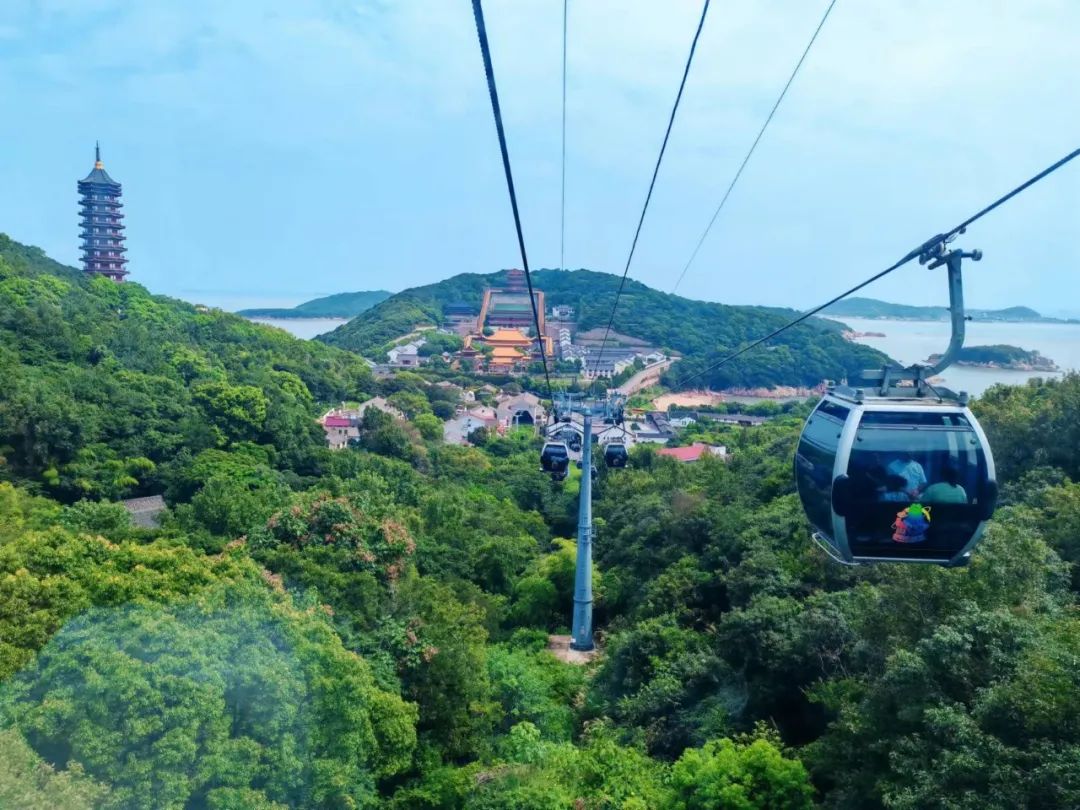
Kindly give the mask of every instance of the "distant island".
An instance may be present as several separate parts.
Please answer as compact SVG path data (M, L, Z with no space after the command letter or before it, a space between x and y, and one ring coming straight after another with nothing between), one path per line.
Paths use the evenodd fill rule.
M239 310L236 314L249 318L280 318L285 319L298 318L352 318L389 298L393 294L383 290L341 293L313 299L291 308L255 308Z
M1011 345L998 344L996 345L972 346L961 348L956 365L974 367L1031 371L1055 372L1060 370L1054 361L1042 355L1036 350L1027 350ZM933 353L927 360L931 363L936 362L942 355Z
M822 311L826 315L842 317L855 317L871 319L933 321L947 321L950 317L949 309L944 306L917 306L892 303L870 298L853 297L839 301ZM966 313L973 321L996 322L1010 322L1069 323L1080 324L1080 320L1071 319L1067 320L1045 317L1035 310L1024 306L1015 306L1002 309L967 309Z

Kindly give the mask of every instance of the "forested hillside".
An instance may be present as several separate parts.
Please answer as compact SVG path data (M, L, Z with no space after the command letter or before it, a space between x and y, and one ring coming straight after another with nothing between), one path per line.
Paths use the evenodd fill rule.
M613 328L685 356L666 381L673 386L746 343L771 331L795 315L794 311L763 307L731 306L688 299L659 292L633 280L626 281ZM886 358L880 352L842 339L840 325L826 319L815 319L786 332L764 351L752 354L694 379L693 386L722 388L733 386L815 385L825 379L839 379L863 369L881 365ZM395 295L333 331L320 336L317 340L372 356L389 341L412 330L418 324L441 324L443 306L460 301L475 302L478 309L484 287L497 285L504 279L502 274L464 274L430 285L410 289ZM571 271L542 270L532 273L534 286L544 291L547 305L566 304L575 307L579 330L606 327L619 283L618 276L584 270Z
M526 430L471 447L443 446L437 418L448 393L409 373L376 383L355 355L150 294L136 285L88 279L6 239L0 245L0 455L0 807L100 808L552 810L758 808L1051 808L1080 806L1080 576L1080 377L989 391L975 406L997 451L1003 504L969 568L839 568L813 547L793 489L790 457L801 424L798 410L757 428L706 427L734 456L684 465L639 448L627 470L601 470L596 493L596 618L603 653L589 668L560 663L545 650L548 632L566 630L572 604L576 477L557 485L537 472L538 441ZM409 403L410 423L369 410L357 449L328 452L313 420L320 403L374 393ZM170 506L159 529L135 528L116 497L163 492Z
M0 435L5 471L34 483L42 492L70 502L84 496L117 498L160 490L175 470L202 451L242 442L264 447L283 464L302 472L311 467L311 448L322 436L313 420L314 404L372 390L369 370L360 358L250 323L239 317L151 294L137 284L116 285L102 278L89 279L0 234Z

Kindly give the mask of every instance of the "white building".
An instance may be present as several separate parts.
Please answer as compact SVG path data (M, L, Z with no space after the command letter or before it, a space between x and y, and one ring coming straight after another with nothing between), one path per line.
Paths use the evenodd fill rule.
M470 412L445 422L443 428L443 437L446 444L467 445L469 435L478 428L483 427L494 433L498 428L498 422L496 418L486 416L482 413Z
M424 358L421 358L418 353L420 347L426 343L426 339L420 338L420 339L394 347L387 351L387 355L390 365L396 367L416 367L422 364Z
M522 425L533 426L545 423L546 411L541 405L539 397L527 392L502 399L497 403L496 413L500 424L509 427Z
M583 374L587 379L604 378L611 378L616 376L626 369L633 365L633 356L616 359L607 359L591 360L587 355L581 359L583 367Z
M388 414L397 419L406 419L405 414L394 406L390 405L386 399L382 397L374 397L362 403L353 411L343 413L355 413L358 418L362 418L366 411L370 408L374 408Z

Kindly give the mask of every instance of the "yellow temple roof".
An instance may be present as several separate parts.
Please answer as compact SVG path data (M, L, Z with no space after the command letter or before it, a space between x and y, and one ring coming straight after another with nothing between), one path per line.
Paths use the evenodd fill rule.
M485 342L493 346L516 346L527 347L531 345L533 341L522 333L520 330L507 328L500 328L495 330L492 334L484 338Z
M510 346L495 346L492 356L492 360L496 362L507 362L521 359L525 356L516 349Z

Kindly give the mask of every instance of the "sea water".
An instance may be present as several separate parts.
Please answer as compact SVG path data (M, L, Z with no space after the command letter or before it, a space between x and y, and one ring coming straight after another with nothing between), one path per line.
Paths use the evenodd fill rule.
M328 318L249 318L251 321L280 328L299 338L310 339L330 331L347 322L348 319Z
M965 342L966 346L1005 344L1039 352L1056 363L1063 371L1080 370L1080 324L987 322L967 322ZM930 354L944 352L950 337L950 324L944 321L938 322L853 318L836 318L857 332L880 332L886 336L858 338L858 342L879 349L904 365L926 361ZM1023 384L1029 379L1039 377L1048 378L1061 376L1061 372L1037 372L958 366L951 366L940 375L948 388L977 396L996 383Z

